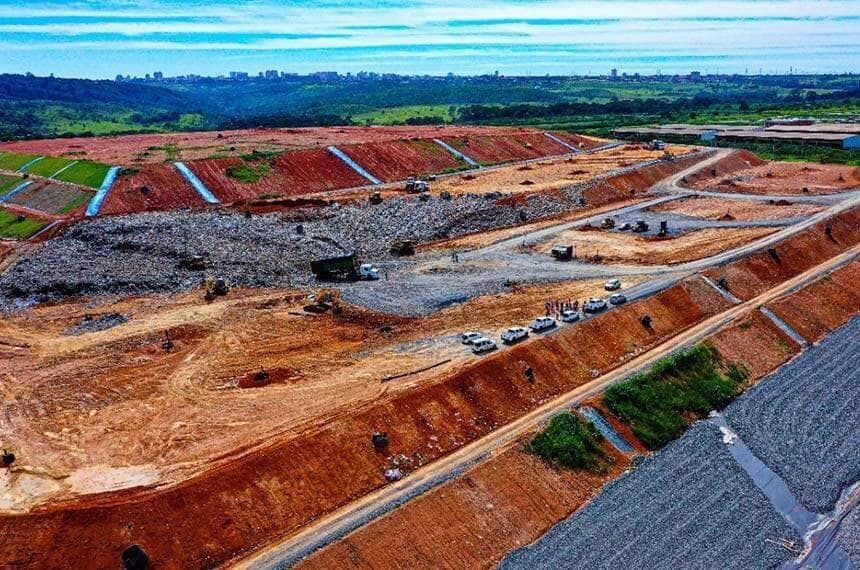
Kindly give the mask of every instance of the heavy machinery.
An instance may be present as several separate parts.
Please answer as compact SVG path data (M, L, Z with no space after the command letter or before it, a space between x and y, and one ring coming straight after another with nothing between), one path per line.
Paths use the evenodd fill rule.
M206 269L206 265L205 256L198 254L186 254L180 259L179 266L180 268L192 271L202 271Z
M372 264L368 263L364 263L359 266L359 275L362 280L379 280L379 269Z
M638 233L642 233L647 232L649 228L649 224L643 220L636 220L636 221L631 231Z
M318 313L323 313L331 310L334 314L339 314L342 310L340 303L340 298L341 294L340 290L334 289L321 289L317 292L309 297L310 303L304 307L305 312Z
M430 186L428 182L423 180L418 179L411 177L407 179L405 188L406 192L411 194L428 192L430 190Z
M571 245L557 245L552 248L551 253L552 257L560 261L567 261L572 259L573 255L574 247Z
M356 257L354 253L350 253L345 255L332 257L311 261L311 270L318 279L323 280L357 280L359 276L356 265Z
M390 251L392 255L403 256L410 256L415 254L415 245L413 241L407 240L402 240L394 243L392 246Z
M204 297L207 302L210 302L218 296L225 296L229 291L229 286L225 278L217 277L210 277L212 276L206 278L205 283L205 293Z

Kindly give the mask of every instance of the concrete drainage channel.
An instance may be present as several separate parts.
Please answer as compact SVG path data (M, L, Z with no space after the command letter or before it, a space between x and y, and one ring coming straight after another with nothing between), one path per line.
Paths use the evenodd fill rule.
M611 442L617 449L623 453L634 453L635 451L632 445L617 432L598 410L587 406L583 406L578 409L588 420L592 422L605 438Z

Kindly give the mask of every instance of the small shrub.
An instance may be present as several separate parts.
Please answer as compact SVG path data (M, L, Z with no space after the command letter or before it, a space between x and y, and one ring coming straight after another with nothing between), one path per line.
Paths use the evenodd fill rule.
M263 177L267 176L271 172L271 168L268 163L261 163L256 165L252 165L247 163L241 163L227 168L226 173L227 176L245 184L256 184Z
M576 415L570 412L563 412L553 417L547 427L527 444L526 450L556 465L572 469L584 469L598 473L605 472L612 459L601 446L602 436L594 425L581 419Z

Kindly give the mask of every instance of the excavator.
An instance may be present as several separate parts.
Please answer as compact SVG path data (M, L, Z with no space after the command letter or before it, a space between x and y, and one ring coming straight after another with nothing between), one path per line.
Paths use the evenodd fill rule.
M343 311L340 302L341 291L337 289L325 289L324 287L308 298L312 302L304 307L305 312L318 313L323 313L330 310L335 314L339 314Z
M207 302L211 302L218 296L225 296L229 291L229 286L227 282L224 278L215 278L210 276L206 278L204 283L205 287L205 293L204 298Z

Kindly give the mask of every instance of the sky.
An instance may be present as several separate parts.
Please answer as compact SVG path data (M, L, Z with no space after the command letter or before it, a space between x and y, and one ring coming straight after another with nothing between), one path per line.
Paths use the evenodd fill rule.
M306 0L231 2L223 0L102 0L40 1L0 0L0 73L31 73L64 77L113 78L118 74L139 76L159 70L168 75L217 75L239 70L254 73L268 69L303 73L320 70L347 72L369 71L411 74L479 74L497 71L505 75L606 74L611 67L627 73L685 73L694 69L706 73L860 72L860 0L783 1L637 0L568 1L564 0L432 0Z

